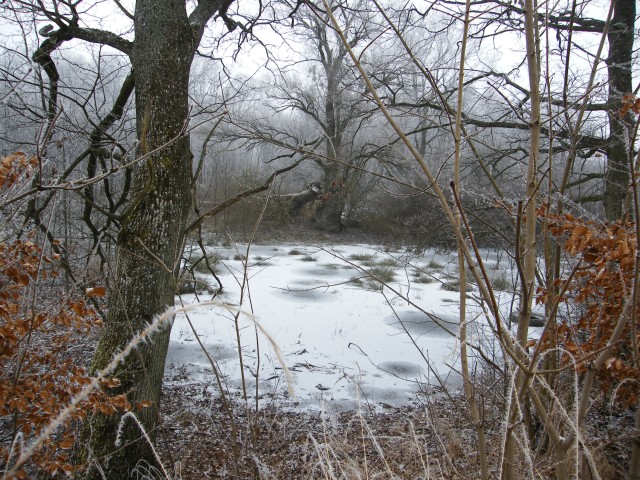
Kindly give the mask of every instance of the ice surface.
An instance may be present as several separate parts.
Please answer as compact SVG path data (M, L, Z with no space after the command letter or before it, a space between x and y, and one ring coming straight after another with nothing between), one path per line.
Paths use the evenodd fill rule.
M429 385L438 385L434 372L451 387L459 386L460 379L450 369L457 364L457 340L459 312L458 293L442 290L440 282L420 283L414 281L417 275L426 273L434 279L450 280L448 276L455 275L455 255L428 253L418 258L401 251L387 252L368 245L343 245L323 248L295 245L252 246L248 255L247 281L240 305L246 245L235 248L210 248L224 261L217 265L225 292L215 299L241 309L238 327L247 394L253 397L257 378L261 398L270 399L300 408L317 408L321 400L334 403L336 408L351 408L359 402L401 405L412 401ZM215 395L218 389L209 360L198 345L196 333L218 367L225 387L234 395L241 395L242 388L235 313L218 305L203 305L177 315L172 332L164 381L202 383ZM252 318L265 330L281 351L286 366L292 374L294 397L288 396L283 367L270 340L256 329ZM395 292L366 277L365 273L375 267L393 271L394 279L389 284ZM181 301L186 305L207 301L211 296L182 295ZM214 287L213 277L206 277Z

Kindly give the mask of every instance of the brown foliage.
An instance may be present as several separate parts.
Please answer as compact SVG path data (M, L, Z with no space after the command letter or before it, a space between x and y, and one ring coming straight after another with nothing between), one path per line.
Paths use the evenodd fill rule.
M0 242L0 432L2 440L0 444L0 457L5 465L19 454L21 444L36 436L70 403L72 399L90 380L85 369L77 365L75 360L67 354L67 349L82 336L86 336L99 323L94 310L81 299L66 299L58 304L39 297L45 289L43 284L57 276L56 270L52 268L53 260L44 255L40 247L31 241L15 241L10 244ZM83 418L91 411L110 413L129 406L124 396L110 397L101 392L94 392L71 413L54 437L47 441L36 455L31 458L32 464L20 471L19 478L25 478L31 469L43 471L50 476L63 473L70 474L78 468L72 462L69 452L76 443L74 421ZM93 295L104 293L101 288L96 288ZM46 290L52 295L55 289L49 285Z
M630 111L636 114L640 114L640 101L635 94L629 93L624 96L622 100L622 106L619 110L620 117L624 117Z
M10 187L14 185L22 175L28 176L39 163L37 157L33 157L29 158L24 152L16 152L5 157L0 160L0 188L5 187Z
M637 241L634 222L617 222L613 224L604 224L576 218L569 214L549 216L550 231L560 240L563 249L572 259L580 261L562 299L573 305L580 314L579 318L563 318L557 328L557 345L564 349L563 364L576 363L578 373L582 374L592 367L595 354L605 349L616 325L622 314L626 301L633 292L636 269ZM609 357L596 374L603 392L614 397L623 406L627 407L637 403L640 377L637 348L640 329L640 308L632 308L633 315L626 324L621 339L607 350ZM553 339L548 336L542 339L545 348L553 347ZM538 301L547 302L548 291L540 290ZM558 279L558 287L563 282Z
M93 308L80 298L73 298L54 285L58 274L54 267L56 256L47 257L39 246L31 240L17 240L8 243L0 242L0 462L5 470L19 456L22 446L38 435L70 404L72 399L91 379L83 367L69 354L68 349L100 323ZM76 442L76 422L94 410L108 414L130 406L124 396L111 397L97 390L77 406L64 421L53 437L46 440L38 451L17 474L18 479L39 473L48 477L71 474L80 468L74 464L70 453ZM37 157L30 158L21 151L0 159L0 189L8 189L30 176L38 164ZM87 297L102 297L106 293L104 287L94 287L85 292ZM104 387L110 387L117 383L117 379L109 379Z

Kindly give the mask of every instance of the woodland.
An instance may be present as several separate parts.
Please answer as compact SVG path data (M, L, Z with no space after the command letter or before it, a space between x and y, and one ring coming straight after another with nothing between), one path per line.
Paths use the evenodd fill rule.
M194 478L471 478L640 479L640 301L638 116L640 112L637 7L636 0L407 0L1 0L0 7L0 195L0 466L2 478L165 479ZM327 420L346 429L338 434L311 415L261 409L248 398L231 398L216 374L215 395L199 407L219 430L192 444L188 459L207 459L207 469L183 476L170 446L181 442L177 398L162 390L173 320L189 312L178 294L203 271L211 276L210 301L234 319L252 319L248 245L271 242L302 245L369 244L413 253L449 252L455 259L456 332L458 386L409 410L396 409L392 419L362 412ZM226 304L213 250L243 244L248 254L238 253L240 301ZM361 265L345 257L379 295L391 295L414 306L408 292L424 276L407 274L405 290L395 288L378 265ZM509 286L492 276L485 251L499 252L512 263L513 278ZM511 294L507 312L497 298L505 290Z

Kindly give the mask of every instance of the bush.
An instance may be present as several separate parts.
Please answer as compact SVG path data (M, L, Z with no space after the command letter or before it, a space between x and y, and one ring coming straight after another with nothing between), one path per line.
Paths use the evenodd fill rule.
M637 361L637 334L640 330L640 308L632 308L625 314L624 309L634 291L637 243L634 222L621 222L606 224L578 219L569 214L549 216L550 230L561 241L563 250L575 260L580 257L582 262L568 282L568 287L561 300L577 307L578 315L561 319L557 328L557 338L548 334L541 340L543 349L555 348L555 342L564 350L561 360L563 366L577 365L577 371L581 376L594 369L601 390L625 407L637 404L640 400L638 386L640 379L640 370ZM616 342L610 343L624 315L629 315ZM606 352L607 357L599 369L592 358L600 352ZM541 290L538 299L543 303L548 302L548 291ZM635 312L635 318L631 318L631 312Z
M19 446L42 433L91 379L83 367L67 354L72 345L100 324L95 311L84 299L70 298L61 291L56 291L52 282L59 274L52 268L53 260L44 255L40 247L30 241L16 241L10 244L0 242L0 430L1 434L0 459L8 470L19 454ZM51 477L60 474L69 475L80 469L73 462L69 453L76 441L74 424L93 410L112 414L119 409L130 408L125 396L110 397L97 390L74 408L55 432L17 473L18 479L39 474ZM48 306L44 301L43 288L49 288L48 298L65 298L58 304L52 302ZM103 287L87 289L87 296L100 297L106 293ZM119 384L115 378L104 383L109 387Z

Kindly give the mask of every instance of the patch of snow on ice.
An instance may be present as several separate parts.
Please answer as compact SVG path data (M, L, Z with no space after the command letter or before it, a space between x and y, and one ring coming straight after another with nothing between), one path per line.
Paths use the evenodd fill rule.
M250 316L241 314L238 324L247 393L254 396L256 378L262 395L271 396L299 408L319 408L321 401L334 402L337 408L353 406L358 402L405 404L412 401L425 385L438 384L433 372L457 386L460 378L451 374L451 366L456 364L458 322L459 312L457 293L442 290L438 281L427 283L414 282L400 252L388 254L368 245L343 245L326 249L292 245L252 246L248 261L248 286L240 310L251 314L277 344L292 375L295 398L287 398L283 369L269 340L256 330ZM241 376L234 313L209 304L188 313L194 332L184 314L177 315L172 331L166 370L166 381L171 381L175 373L187 371L187 382L209 383L211 392L217 389L210 363L196 342L196 333L217 365L225 385L235 396L241 392ZM238 307L244 263L237 254L244 255L246 246L237 249L211 248L223 261L224 293L215 299ZM431 252L421 258L412 258L413 263L437 279L454 274L455 256ZM354 280L376 265L393 271L392 288L435 317L431 318L386 288L372 282ZM182 295L184 304L197 303L196 295ZM258 256L269 261L266 265L254 258ZM299 250L303 255L288 254L294 249ZM303 260L305 255L314 257L315 261ZM199 296L203 302L211 297ZM184 382L184 376L174 376Z

